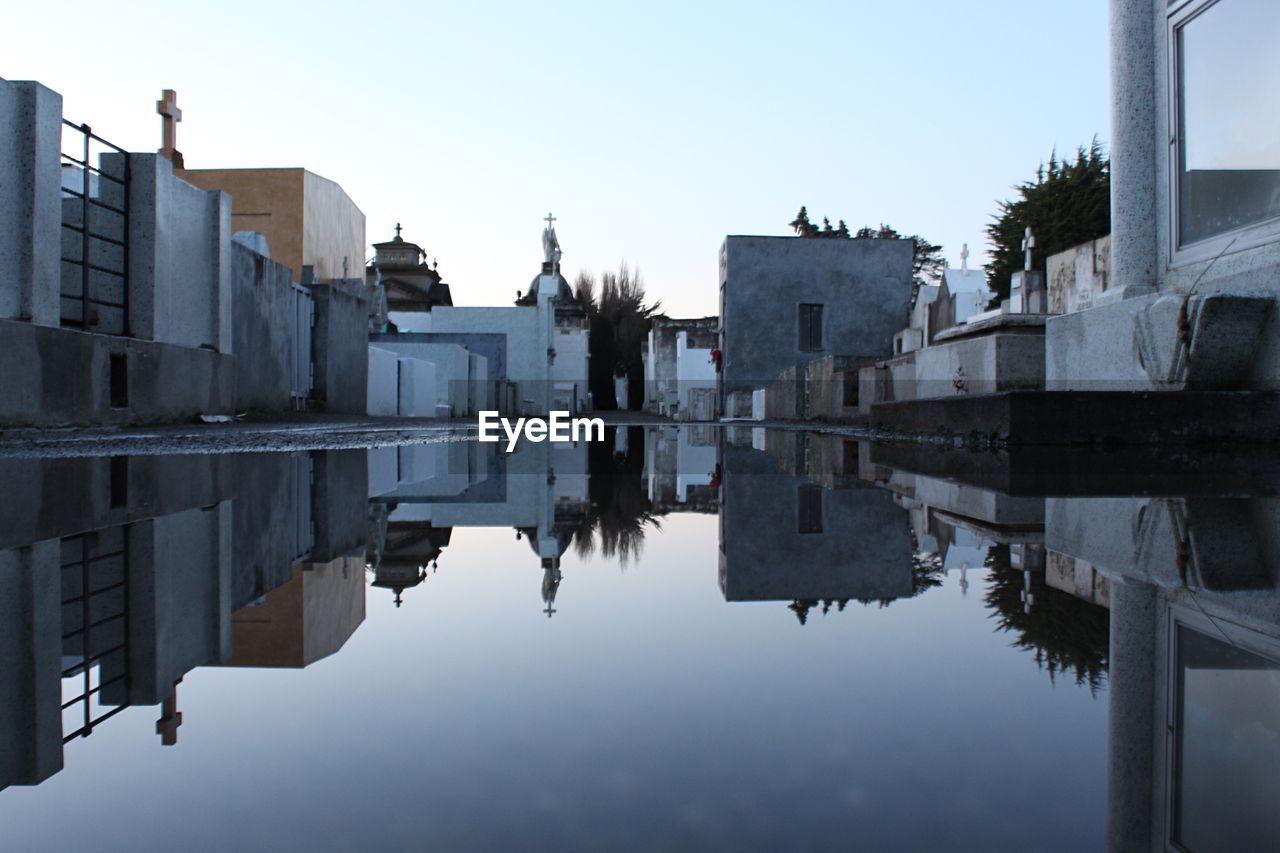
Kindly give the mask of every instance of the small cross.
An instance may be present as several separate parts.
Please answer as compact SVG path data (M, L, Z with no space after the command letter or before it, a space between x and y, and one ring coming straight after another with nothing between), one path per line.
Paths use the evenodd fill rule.
M967 272L967 261L970 254L967 243L962 244L962 249L960 256L962 263L961 270Z
M180 677L174 684L173 690L163 702L161 718L156 721L155 729L157 734L161 736L162 744L168 746L176 745L178 740L178 728L182 725L183 715L178 709L177 686L181 681Z
M396 237L400 239L402 229L401 225L398 221L395 227Z
M548 228L553 227L552 223L557 219L549 212L545 220L548 224Z
M176 90L166 89L162 91L162 99L156 102L157 113L162 117L162 145L161 154L172 160L176 151L176 124L182 120L182 113L176 103Z
M1029 225L1025 230L1025 234L1021 246L1024 253L1024 270L1029 271L1033 269L1032 255L1032 251L1036 244L1036 240L1032 229Z

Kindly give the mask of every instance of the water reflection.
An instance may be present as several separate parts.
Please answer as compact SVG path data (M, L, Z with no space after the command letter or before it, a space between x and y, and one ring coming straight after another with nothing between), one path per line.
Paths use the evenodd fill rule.
M1002 836L986 823L947 813L950 831L986 838L990 846L1227 849L1280 843L1279 825L1267 803L1280 789L1280 604L1275 575L1278 510L1268 458L1145 461L1080 455L1067 460L872 444L798 431L671 426L611 428L604 444L524 444L510 456L491 445L426 436L420 443L360 450L268 454L0 460L0 478L25 500L5 500L0 520L0 787L38 785L61 771L72 740L126 736L128 707L154 706L154 742L173 747L199 707L182 707L180 687L196 668L301 669L346 651L380 600L401 620L434 595L492 595L493 587L444 585L434 578L476 572L481 556L455 531L488 530L522 542L501 575L540 616L629 604L595 586L601 566L645 572L645 537L665 537L682 516L714 524L713 562L693 558L682 568L693 584L667 604L671 614L700 586L718 583L719 611L699 605L685 637L690 646L717 643L719 613L761 614L739 639L772 632L771 614L784 615L797 641L836 670L843 661L824 645L825 630L838 629L867 643L910 644L883 655L904 673L926 658L953 653L930 645L945 621L979 610L1011 659L972 645L969 681L990 667L1008 695L968 700L992 715L1034 689L1004 671L1005 661L1107 709L1108 761L1088 783L1107 792L1106 811L1075 814L1073 834L1034 839ZM888 692L857 699L887 719L912 713ZM1043 774L1063 765L1070 743L1037 740ZM728 685L713 713L733 715L733 702L769 700ZM589 647L573 648L562 677L589 661ZM746 751L737 773L769 775ZM915 807L907 797L887 808L884 819ZM401 655L402 649L364 649L355 655ZM816 846L839 846L826 834L805 838ZM1045 805L1040 821L1062 818Z

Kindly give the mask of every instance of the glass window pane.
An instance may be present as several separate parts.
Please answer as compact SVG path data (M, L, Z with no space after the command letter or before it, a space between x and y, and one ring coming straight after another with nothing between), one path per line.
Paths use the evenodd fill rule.
M1179 186L1180 244L1187 244L1280 216L1280 46L1280 4L1273 0L1220 0L1177 29L1180 163Z
M1280 664L1183 625L1177 629L1178 685L1173 840L1189 850L1280 850L1280 814L1275 805L1280 794Z

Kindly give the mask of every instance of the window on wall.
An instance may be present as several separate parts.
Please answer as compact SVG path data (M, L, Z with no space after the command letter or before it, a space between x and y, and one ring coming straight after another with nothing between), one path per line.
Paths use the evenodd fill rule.
M1280 3L1275 0L1195 0L1170 4L1170 32L1173 134L1175 248L1202 245L1212 251L1234 238L1243 247L1280 237L1280 110L1276 100L1280 87Z
M822 336L822 322L823 306L819 304L799 304L799 325L798 332L799 350L804 351L819 351L823 349Z
M797 528L799 534L814 534L823 532L822 514L822 488L815 484L803 484L798 487L798 511Z

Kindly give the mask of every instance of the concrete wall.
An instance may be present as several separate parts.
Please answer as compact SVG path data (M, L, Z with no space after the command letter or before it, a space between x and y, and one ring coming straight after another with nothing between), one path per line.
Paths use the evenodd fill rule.
M300 168L276 169L182 169L174 173L195 187L226 192L232 198L232 226L234 231L251 230L264 234L268 241L272 258L290 268L296 280L305 261L304 236L304 170Z
M435 416L438 399L436 369L434 363L412 358L399 358L397 362L398 370L398 393L397 414L401 416Z
M862 360L839 356L830 356L807 364L810 403L808 417L837 422L858 417L858 368Z
M377 348L395 353L399 357L433 363L435 379L434 384L436 404L442 408L447 407L452 416L459 417L470 415L473 396L471 382L486 383L485 377L471 377L472 362L468 350L457 344L417 341L398 341L394 339L402 336L388 335L377 337ZM430 412L418 410L417 414L429 416Z
M1064 314L1091 308L1107 289L1110 252L1110 236L1088 242L1047 258L1047 288L1049 313Z
M827 599L880 600L912 595L912 553L907 514L895 504L891 493L871 486L835 490L824 489L803 477L785 473L770 454L726 445L723 452L723 515L720 549L720 588L728 601ZM821 532L804 533L799 530L800 502L804 489L817 490Z
M668 415L688 409L690 401L686 390L699 387L714 388L716 384L716 370L710 359L710 352L717 342L719 321L717 317L678 319L660 317L654 319L648 338L648 361L646 367L646 410L653 414Z
M894 334L907 323L911 292L912 243L905 240L854 239L830 240L781 237L727 236L722 249L720 269L723 367L721 373L722 391L753 390L775 380L784 369L833 354L854 353L876 358L888 357L892 352ZM802 303L823 304L822 350L802 352L798 335L798 306Z
M237 409L287 410L291 407L294 309L294 299L290 269L256 253L239 243L232 243L233 346L235 354L235 405Z
M0 694L5 698L0 704L0 790L14 784L34 786L63 768L61 714L57 708L63 699L60 678L62 648L60 611L62 598L59 541L52 540L0 552Z
M60 322L61 171L59 153L61 134L62 102L60 95L35 82L11 82L0 79L0 271L0 318L20 320L55 326Z
M314 370L313 402L321 411L349 414L364 414L367 406L368 354L368 305L360 282L353 280L349 282L317 283L310 288L315 302L315 323L312 336L312 355Z
M1007 334L995 333L941 342L915 352L915 388L911 390L894 388L894 399L919 399L967 394L993 393L998 391L1043 389L1045 382L1045 356L1044 337L1038 334Z
M234 407L235 365L233 356L209 350L35 325L30 323L0 320L0 349L9 365L25 365L26 369L0 369L0 423L40 425L79 424L129 424L188 419L199 413L230 413ZM111 406L111 356L123 357L127 379L127 406L118 408Z
M343 256L348 258L348 277L354 277L363 269L366 252L364 215L337 183L301 168L254 168L250 169L180 169L178 175L195 186L225 191L233 198L233 230L255 230L267 235L273 259L292 268L295 280L300 280L302 265L312 265L317 280L328 281L343 277Z
M232 351L231 298L231 198L219 192L199 190L173 176L170 160L153 154L129 154L130 194L129 310L131 330L136 337L193 347L211 347L223 353Z
M303 176L304 190L303 199L304 251L303 263L313 266L317 280L326 281L346 277L353 278L362 272L367 251L365 232L365 216L338 183L304 169ZM343 265L344 257L348 262L345 272Z
M398 362L399 358L395 352L379 347L370 346L367 361L367 414L375 416L395 416L398 412L399 389L398 384Z

